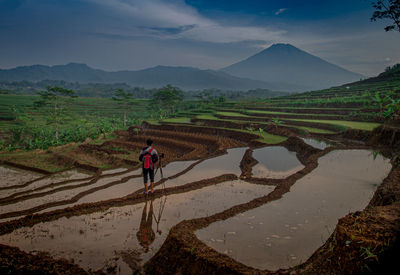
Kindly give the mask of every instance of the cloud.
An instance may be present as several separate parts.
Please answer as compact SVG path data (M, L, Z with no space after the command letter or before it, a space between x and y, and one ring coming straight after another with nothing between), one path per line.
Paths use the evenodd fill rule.
M118 15L120 19L126 21L130 29L117 35L131 36L133 32L142 35L146 35L163 39L179 38L218 43L222 43L239 42L245 40L279 40L286 31L282 30L256 26L240 26L224 25L216 21L199 14L197 10L187 4L183 1L177 0L168 2L159 0L116 0L112 1L106 0L85 0L111 10Z
M282 8L280 9L274 13L276 14L274 15L279 15L286 11L288 9L286 8Z
M195 23L191 25L179 26L180 27L170 28L164 28L158 27L148 28L144 28L157 32L155 33L170 35L175 35L180 34L184 32L192 29L196 27Z

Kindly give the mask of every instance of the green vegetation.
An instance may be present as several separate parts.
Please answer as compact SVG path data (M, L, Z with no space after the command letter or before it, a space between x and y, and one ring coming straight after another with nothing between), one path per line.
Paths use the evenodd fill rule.
M26 150L39 149L46 149L52 146L66 144L72 142L82 142L88 138L95 139L100 135L120 129L125 129L132 125L140 125L143 120L152 118L158 121L160 112L164 112L164 109L156 110L150 108L149 100L133 99L131 95L122 90L117 91L118 98L69 98L58 95L60 91L70 91L57 87L50 88L40 96L26 95L0 94L0 150L9 150L22 149ZM175 105L175 100L168 102L169 111L163 115L163 119L175 115L170 110L188 110L199 106L195 104ZM125 93L128 98L123 97Z
M318 123L322 123L329 124L346 127L347 128L351 128L361 130L365 130L370 131L382 124L377 123L365 122L346 121L336 120L320 120L300 119L291 119L288 121L300 121Z
M260 137L262 138L258 140L260 141L269 144L277 144L282 142L288 139L285 137L280 136L276 135L273 135L266 132L259 132L255 134L262 136ZM254 135L254 132L250 132L253 133Z
M235 112L220 112L222 111L216 113L216 114L224 116L239 117L250 117L247 115Z
M111 98L114 100L120 105L124 113L123 122L123 126L126 127L127 118L126 117L127 111L128 111L130 106L135 105L136 103L133 99L133 95L134 94L125 92L123 89L117 89L115 92L115 96Z
M316 128L300 126L288 125L282 125L282 126L290 128L295 128L306 131L306 132L318 134L334 134L337 133L329 130L328 130Z
M157 115L159 119L163 119L170 116L175 114L180 108L183 100L183 95L182 91L177 88L170 85L168 85L160 89L154 94L153 93L152 99L149 103L149 107L152 111L152 116Z
M163 119L162 122L175 123L190 123L190 118L186 117L177 117L173 118Z
M295 115L299 116L303 115L312 116L321 116L321 114L309 113L295 113L285 112L271 111L253 110L248 110L247 109L246 114L250 115L253 114L258 114L275 115ZM337 116L334 114L324 114L324 116Z
M170 85L157 90L153 90L146 95L150 99L139 99L138 94L122 86L116 90L114 99L108 98L69 98L62 96L53 97L44 104L37 104L46 96L22 95L10 94L6 91L0 94L0 150L13 150L18 149L29 150L38 148L45 149L51 146L83 141L87 139L98 140L99 135L107 139L108 133L131 126L138 129L143 120L153 124L168 123L181 123L190 124L191 119L211 120L236 124L238 129L233 130L249 132L259 135L262 142L273 143L281 142L286 138L269 134L265 130L272 125L276 128L298 129L305 132L319 134L333 134L350 128L370 131L386 120L398 120L400 116L400 66L393 66L377 77L354 83L328 89L259 100L229 101L222 91L206 90L191 94L196 100L184 99L184 92ZM54 115L54 105L63 115ZM292 116L307 116L307 119L300 119ZM64 88L52 87L57 91Z

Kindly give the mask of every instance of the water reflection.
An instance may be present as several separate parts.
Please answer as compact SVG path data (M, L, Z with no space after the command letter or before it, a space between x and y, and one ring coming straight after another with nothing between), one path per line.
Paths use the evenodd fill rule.
M167 196L163 196L165 197L160 198L159 203L159 208L157 217L153 214L154 215L154 219L156 222L157 227L156 228L156 232L160 235L163 233L159 227L160 223L165 207L167 199Z
M141 219L139 229L136 236L141 246L144 248L145 252L149 252L149 247L153 242L155 238L155 234L152 228L153 214L153 200L155 199L151 199L150 202L150 208L148 214L147 213L147 207L148 201L146 200L143 210Z
M153 219L150 231L154 231L154 239L146 253L137 236L141 225L146 225L145 221L149 221L149 212L151 208L151 197L148 197L147 207L145 202L137 204L115 207L102 211L74 216L60 218L56 220L36 224L31 227L25 227L17 229L10 233L0 236L0 243L18 247L25 251L44 251L56 258L64 258L73 260L85 269L100 270L109 262L114 260L116 250L123 257L123 261L115 262L122 274L132 274L132 270L138 270L138 265L147 262L159 249L166 239L171 228L183 220L206 217L270 193L276 187L252 184L239 180L212 185L192 191L155 198L153 202ZM142 179L138 177L138 185L142 185ZM127 252L122 254L121 250ZM124 260L128 265L124 264Z

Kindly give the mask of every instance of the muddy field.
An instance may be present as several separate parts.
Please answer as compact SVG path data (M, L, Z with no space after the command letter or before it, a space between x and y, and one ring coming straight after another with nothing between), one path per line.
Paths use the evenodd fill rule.
M64 273L129 274L133 272L152 274L236 274L240 273L287 274L353 274L382 271L394 262L390 255L398 251L399 219L399 168L390 158L375 154L372 145L378 137L371 137L367 140L350 139L343 134L331 135L328 140L321 135L298 137L297 133L282 127L275 127L273 131L289 138L280 144L268 145L259 141L258 135L219 128L171 124L157 125L143 124L140 132L118 131L116 139L99 144L83 144L75 147L68 155L54 149L54 161L70 164L71 169L53 174L45 174L28 165L23 167L7 162L0 166L1 181L0 190L0 272L45 271L49 273ZM153 138L155 148L166 155L156 175L156 192L152 195L144 195L140 166L137 162L138 153L148 137ZM102 169L100 164L113 164L111 169Z

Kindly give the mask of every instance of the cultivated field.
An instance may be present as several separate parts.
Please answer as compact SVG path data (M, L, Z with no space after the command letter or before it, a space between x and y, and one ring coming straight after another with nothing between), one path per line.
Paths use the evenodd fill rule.
M144 100L130 108L130 126L108 133L97 132L92 138L42 150L1 152L0 219L1 271L23 271L42 270L80 274L100 272L111 274L155 273L204 274L218 273L225 274L251 273L270 274L350 274L370 271L375 272L388 270L394 262L390 255L397 251L400 211L399 192L400 169L396 160L400 134L397 127L386 125L375 91L381 96L398 97L398 85L385 83L357 84L285 97L252 101L208 103L200 102L167 118L150 118ZM144 195L138 154L148 138L152 138L158 152L166 154L156 175L156 192L152 195ZM73 112L87 118L96 110L104 117L123 116L115 102L105 99L76 99ZM2 120L3 134L6 140L15 119L10 116L9 121ZM1 95L5 98L15 97L29 110L28 96Z

